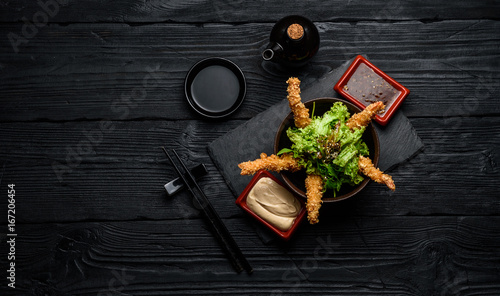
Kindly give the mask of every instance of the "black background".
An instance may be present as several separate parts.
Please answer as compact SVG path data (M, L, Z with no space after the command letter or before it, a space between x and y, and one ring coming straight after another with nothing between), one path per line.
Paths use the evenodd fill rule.
M135 1L66 0L45 8L33 0L1 1L0 6L0 193L1 230L0 277L2 295L243 295L247 294L308 295L496 295L500 292L500 205L498 192L500 137L500 1ZM412 92L401 108L426 146L420 154L390 171L398 187L394 193L372 182L357 197L322 209L320 225L302 225L290 242L263 242L257 234L254 222L234 204L234 197L208 155L206 145L285 98L287 77L297 75L306 83L319 78L360 53ZM222 56L238 64L246 75L248 90L243 106L226 120L204 120L184 102L183 83L188 69L199 60L211 56ZM175 148L188 164L205 163L210 173L200 183L255 270L252 275L235 273L186 191L169 199L162 186L176 175L159 147ZM288 70L260 59L272 26L279 18L298 13L312 19L320 31L321 47L315 58L301 70ZM15 184L16 290L7 287L8 251L7 238L8 184Z

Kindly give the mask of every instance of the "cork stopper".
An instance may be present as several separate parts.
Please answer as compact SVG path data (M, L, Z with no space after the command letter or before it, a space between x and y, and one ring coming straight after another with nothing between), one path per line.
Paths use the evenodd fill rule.
M304 33L304 30L302 26L296 23L292 24L287 28L287 33L289 37L293 40L299 40L303 37Z

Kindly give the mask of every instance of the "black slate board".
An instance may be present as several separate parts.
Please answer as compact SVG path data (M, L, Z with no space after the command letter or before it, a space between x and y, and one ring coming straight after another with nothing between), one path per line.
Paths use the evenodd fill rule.
M275 134L280 124L290 111L288 101L285 99L259 114L245 123L217 139L208 145L209 154L236 198L240 194L251 180L252 176L241 176L237 165L242 162L259 158L260 153L272 154ZM423 144L406 116L399 110L385 127L375 124L380 139L380 157L378 167L384 171L392 169L398 164L412 157L423 148ZM301 95L302 101L306 102L312 99L322 97L332 97L343 98L332 89L334 85L346 70L353 60L350 60L325 75L321 78L305 86L301 85L302 90ZM284 81L282 88L287 88ZM412 99L410 95L407 99Z
M273 149L275 134L282 120L291 112L286 98L280 102L212 142L208 146L209 155L219 170L233 194L238 197L250 181L253 176L241 176L237 165L242 162L259 158L260 153L264 152L269 155L273 153ZM380 157L378 167L384 171L389 170L398 164L414 156L423 148L423 144L406 116L399 110L385 127L375 124L378 133L380 145ZM343 98L332 89L334 85L347 69L353 58L339 67L331 71L319 79L308 84L301 83L301 97L303 102L322 97L330 97ZM256 231L263 243L267 244L276 240L276 236L266 228L260 225L254 224ZM286 88L287 84L283 81L283 87ZM279 178L281 178L278 174L274 174Z

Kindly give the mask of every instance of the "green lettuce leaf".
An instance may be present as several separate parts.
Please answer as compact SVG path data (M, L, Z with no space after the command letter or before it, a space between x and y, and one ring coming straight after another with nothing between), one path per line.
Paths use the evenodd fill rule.
M359 155L369 155L368 147L361 138L366 128L362 128L352 131L344 124L350 117L347 107L342 102L337 102L322 116L313 117L311 122L306 128L300 128L292 127L287 130L287 135L293 144L290 148L284 148L278 153L293 152L294 156L305 169L307 174L318 174L324 178L325 189L332 189L335 196L343 184L355 185L360 183L364 178L359 174L358 163ZM335 143L337 150L333 153L325 147L328 142Z

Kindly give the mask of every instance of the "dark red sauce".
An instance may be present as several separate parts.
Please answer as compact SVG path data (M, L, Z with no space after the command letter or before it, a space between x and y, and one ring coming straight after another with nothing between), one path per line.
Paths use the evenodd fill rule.
M357 99L366 106L378 101L382 101L386 106L385 110L388 110L397 97L402 93L395 88L364 63L360 63L358 67L344 87L344 91L345 91Z

